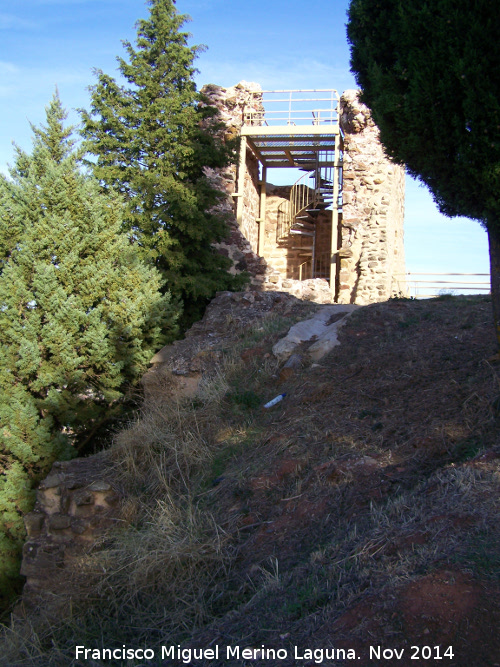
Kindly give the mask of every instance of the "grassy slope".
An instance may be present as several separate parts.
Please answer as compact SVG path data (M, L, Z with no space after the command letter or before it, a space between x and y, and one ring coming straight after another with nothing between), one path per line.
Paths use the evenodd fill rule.
M499 621L500 529L498 519L500 382L498 365L488 360L496 352L489 303L485 297L454 297L422 302L397 300L357 310L341 333L342 344L317 365L303 367L287 377L269 354L272 345L291 323L283 318L272 319L238 335L223 352L223 360L197 400L176 405L165 395L146 407L140 420L118 436L112 454L129 496L124 508L125 527L84 562L90 586L73 605L72 620L47 627L38 619L28 642L22 626L8 632L10 665L123 664L73 661L75 643L93 647L182 645L192 647L233 645L293 649L341 647L357 650L359 666L374 664L368 657L369 644L407 650L399 665L412 665L410 645L453 646L454 660L418 660L418 664L493 665L500 652L499 636L491 631ZM260 406L284 390L287 398L269 411ZM202 664L241 665L243 661L222 660ZM291 659L257 664L308 664ZM346 664L327 659L323 664Z

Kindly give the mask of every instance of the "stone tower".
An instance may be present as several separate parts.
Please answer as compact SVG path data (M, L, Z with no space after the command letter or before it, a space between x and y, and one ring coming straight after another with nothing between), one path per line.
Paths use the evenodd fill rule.
M228 195L222 207L232 220L230 237L219 245L221 252L233 259L233 272L246 270L252 275L252 284L266 290L289 291L297 296L315 301L364 304L385 300L406 291L404 253L404 169L388 159L379 140L379 133L367 107L360 102L357 91L346 91L340 97L337 111L341 137L341 150L339 156L339 206L332 221L332 210L325 209L316 213L312 273L306 258L305 240L296 235L285 238L277 233L279 209L290 197L292 186L271 186L273 169L267 169L265 159L260 151L243 141L244 150L240 151L239 163L221 172L213 172L212 177ZM210 104L219 108L219 120L223 122L225 137L240 136L250 113L261 124L265 123L265 95L258 84L241 82L233 87L206 86L203 91Z

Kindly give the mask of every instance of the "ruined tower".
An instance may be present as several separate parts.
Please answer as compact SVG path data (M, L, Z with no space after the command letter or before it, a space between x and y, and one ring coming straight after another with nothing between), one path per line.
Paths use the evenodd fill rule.
M314 301L364 304L384 300L405 291L403 229L404 207L404 169L390 161L385 155L368 108L359 101L357 91L347 91L340 96L335 90L262 91L258 84L242 82L229 89L211 85L202 89L210 103L217 107L227 137L241 137L238 165L212 175L229 196L223 206L232 219L230 238L219 245L221 252L233 258L233 271L248 270L252 277L252 282L267 290L283 290ZM302 174L292 185L272 186L273 171L277 169L292 169Z

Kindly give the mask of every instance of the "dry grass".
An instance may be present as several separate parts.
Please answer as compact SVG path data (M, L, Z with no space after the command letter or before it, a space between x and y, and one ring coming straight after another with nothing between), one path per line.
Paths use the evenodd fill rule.
M268 346L290 326L290 320L282 317L270 318L245 332L236 330L233 344L224 348L222 356L211 372L203 377L196 400L173 398L168 384L158 387L134 422L117 434L110 452L113 465L113 477L124 495L120 527L82 559L75 571L75 580L67 585L74 588L70 618L58 624L41 609L27 621L18 621L4 629L3 644L9 648L4 654L7 665L73 665L74 644L84 642L98 646L119 645L126 642L153 647L160 643L181 641L212 618L223 594L236 554L234 539L221 524L226 522L224 516L218 516L206 505L205 497L214 468L224 460L233 444L245 441L246 433L252 429L253 411L242 409L228 398L242 386L250 388L266 384L278 366L271 357L263 364L240 358L244 350L264 341Z
M493 587L500 581L498 509L499 459L499 369L488 359L495 350L488 304L483 297L381 304L357 311L342 333L343 344L318 366L303 369L282 383L276 363L268 353L274 340L293 323L281 317L245 332L237 331L194 400L172 401L167 392L158 391L138 419L118 435L112 449L115 471L127 497L122 509L122 526L81 563L91 585L83 598L75 601L72 618L58 625L14 626L6 632L9 665L78 665L71 656L75 643L98 647L111 644L207 646L212 642L260 646L321 645L339 641L383 643L389 635L393 646L413 638L412 627L403 624L401 601L408 586L445 566ZM257 407L284 390L288 398L269 412ZM471 649L463 648L463 666L477 648L460 625ZM242 360L241 352L258 346L259 352ZM479 622L470 614L467 628Z

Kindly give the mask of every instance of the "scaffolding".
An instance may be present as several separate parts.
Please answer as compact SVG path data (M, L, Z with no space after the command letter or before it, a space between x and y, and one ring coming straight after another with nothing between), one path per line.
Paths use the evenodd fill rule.
M335 295L337 255L337 227L342 208L342 171L343 137L339 122L339 93L333 89L307 89L301 90L254 91L244 113L241 136L237 200L237 224L242 225L244 177L247 147L251 150L262 165L261 198L259 220L259 249L263 248L263 232L266 213L266 191L267 169L272 168L297 168L307 172L308 185L304 186L304 176L293 186L289 205L282 211L278 234L309 236L311 256L310 265L303 273L316 278L317 270L314 250L316 217L320 211L329 209L332 213L332 236L329 270L324 269L324 257L322 261L321 276L329 279L331 291Z

